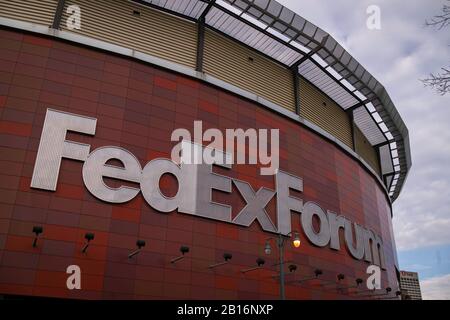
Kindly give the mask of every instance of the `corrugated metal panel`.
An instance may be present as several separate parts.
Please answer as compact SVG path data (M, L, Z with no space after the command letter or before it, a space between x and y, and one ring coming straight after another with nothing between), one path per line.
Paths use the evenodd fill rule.
M298 69L299 74L305 78L319 88L330 97L339 105L344 109L347 109L358 103L358 100L340 86L336 81L336 80L329 76L310 60L307 60L299 66Z
M354 118L354 122L361 132L363 132L365 136L369 141L373 145L379 144L386 141L386 138L375 121L370 115L365 106L363 106L358 108L353 111Z
M57 0L0 0L0 16L13 19L49 26L52 24L57 5Z
M197 19L199 18L205 8L207 7L208 3L203 1L195 0L143 0L143 1L160 7L166 9Z
M348 146L352 148L352 140L350 120L346 113L331 99L302 78L299 85L300 107L300 115L307 120L315 124L335 137Z
M85 0L66 1L66 6L73 4L79 5L81 9L81 30L69 30L71 31L136 50L195 68L196 57L197 31L195 24L186 20L175 17L141 5L121 0L110 1L100 0L93 1ZM66 29L67 14L65 9L62 21L62 28ZM140 15L133 15L133 10L139 11Z
M247 23L222 11L219 9L213 7L206 16L206 24L230 36L275 59L286 65L290 65L301 58L303 55L283 44L257 30Z
M392 161L390 148L389 145L383 145L385 146L381 146L379 150L380 154L381 164L383 174L392 173L394 170Z
M370 143L365 137L363 133L362 133L357 126L354 126L355 140L355 148L356 153L360 155L380 176L380 169L379 162L377 154L375 150Z
M258 95L272 102L292 111L295 111L293 83L292 73L287 69L280 66L266 58L247 48L210 30L206 30L205 35L204 62L204 72L222 80Z

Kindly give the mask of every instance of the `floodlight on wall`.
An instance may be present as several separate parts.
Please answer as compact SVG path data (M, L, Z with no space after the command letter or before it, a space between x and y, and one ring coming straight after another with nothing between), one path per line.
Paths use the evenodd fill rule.
M211 269L227 264L232 258L232 254L228 253L224 253L223 255L224 261L210 265L209 264L208 268Z
M259 258L256 259L256 262L257 266L255 267L244 269L241 270L241 274L242 273L246 274L245 273L260 269L262 268L265 263L265 261L264 259L259 257Z
M32 232L35 234L35 237L33 241L33 247L37 247L37 242L39 235L39 234L43 233L43 227L41 226L33 226Z
M188 253L190 249L189 248L188 246L181 246L179 250L180 250L181 254L181 255L172 259L171 262L173 264L180 260L184 259L186 253Z
M291 273L296 271L297 269L297 265L293 264L290 264L288 267L288 268Z
M88 246L89 248L90 241L94 239L95 235L94 233L86 233L85 236L86 242L82 249L82 253L86 253Z
M262 258L258 258L257 257L256 262L258 266L258 267L262 267L265 263L265 260Z
M323 274L323 271L320 269L315 269L314 272L314 276L312 276L296 280L296 282L300 282L299 283L308 281L317 279L319 276Z
M334 280L324 280L322 284L320 285L323 287L328 287L334 285L338 285L342 282L341 281L345 279L345 275L341 273L340 273L336 275L337 282ZM335 289L339 289L338 287Z
M135 255L139 253L146 244L147 243L143 240L137 240L136 245L138 248L132 252L128 255L128 258L132 258Z

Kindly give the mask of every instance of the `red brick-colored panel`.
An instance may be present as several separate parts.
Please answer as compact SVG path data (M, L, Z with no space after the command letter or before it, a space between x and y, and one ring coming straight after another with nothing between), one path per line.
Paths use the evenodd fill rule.
M175 142L169 141L175 128L186 128L192 132L195 120L203 120L203 128L235 129L239 128L280 129L280 169L303 178L304 188L302 193L291 193L305 201L314 201L326 210L332 210L380 234L384 240L387 270L383 272L383 285L395 287L395 255L392 248L391 215L387 197L373 176L343 150L303 126L248 100L197 80L135 60L57 40L3 28L0 32L0 265L0 294L17 294L87 299L152 299L277 299L279 295L276 264L278 252L274 241L271 255L264 255L265 240L272 235L263 231L257 221L248 228L176 212L161 213L151 208L140 193L129 202L120 204L107 203L96 198L85 188L82 177L82 162L62 159L56 191L33 189L30 185L46 111L50 108L96 118L97 125L94 137L69 131L65 139L91 145L90 150L104 146L119 146L128 150L136 156L142 167L149 161L158 157L169 158ZM353 259L343 248L339 251L314 247L299 229L302 242L298 250L287 244L284 257L299 266L299 274L285 277L309 277L316 268L324 269L324 279L333 280L337 273L344 273L348 281L365 276L366 262ZM275 189L274 177L260 175L259 165L233 165L232 170L214 168L217 173L248 181L256 192L260 187ZM350 295L333 292L319 285L320 281L304 287L288 284L285 292L289 299L349 299ZM213 200L233 206L233 217L246 205L234 187L232 194L213 192ZM72 264L80 266L82 273L82 290L68 290L66 267ZM166 196L175 196L178 186L176 180L166 176L160 181L160 188ZM263 256L266 260L265 268L243 274L240 270L256 266L256 258ZM211 270L208 266L223 261L224 252L234 255L230 263ZM137 239L146 240L146 246L132 258L127 257L135 249ZM169 261L179 256L181 245L189 246L190 251L174 265ZM265 209L275 223L276 200L274 198ZM33 226L43 226L43 232L33 248ZM96 234L86 251L82 252L87 232ZM300 215L292 214L292 228L300 229ZM111 187L118 187L127 182L104 180Z

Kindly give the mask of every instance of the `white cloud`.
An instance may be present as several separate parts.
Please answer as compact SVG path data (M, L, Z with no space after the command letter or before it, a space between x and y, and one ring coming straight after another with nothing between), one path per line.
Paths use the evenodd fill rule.
M419 80L425 77L431 72L439 71L440 67L450 64L450 40L448 36L449 29L439 31L424 26L426 20L439 12L445 1L434 1L412 0L406 3L401 0L364 0L360 1L344 0L278 0L282 3L331 34L370 72L385 86L401 115L409 130L413 166L400 196L394 204L394 229L398 250L407 250L441 244L450 244L450 94L443 97L424 87ZM381 30L369 30L366 26L366 7L372 4L378 5L381 10Z
M421 290L422 294L422 298L425 300L450 300L450 274L448 274L443 276L435 277L420 281Z

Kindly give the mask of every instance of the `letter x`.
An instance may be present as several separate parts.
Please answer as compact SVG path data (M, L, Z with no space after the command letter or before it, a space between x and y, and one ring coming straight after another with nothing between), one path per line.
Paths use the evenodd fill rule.
M275 191L262 187L255 193L251 185L246 182L233 179L234 183L247 204L246 205L233 220L233 223L249 227L256 218L265 231L276 232L276 228L267 213L265 207L275 194Z

